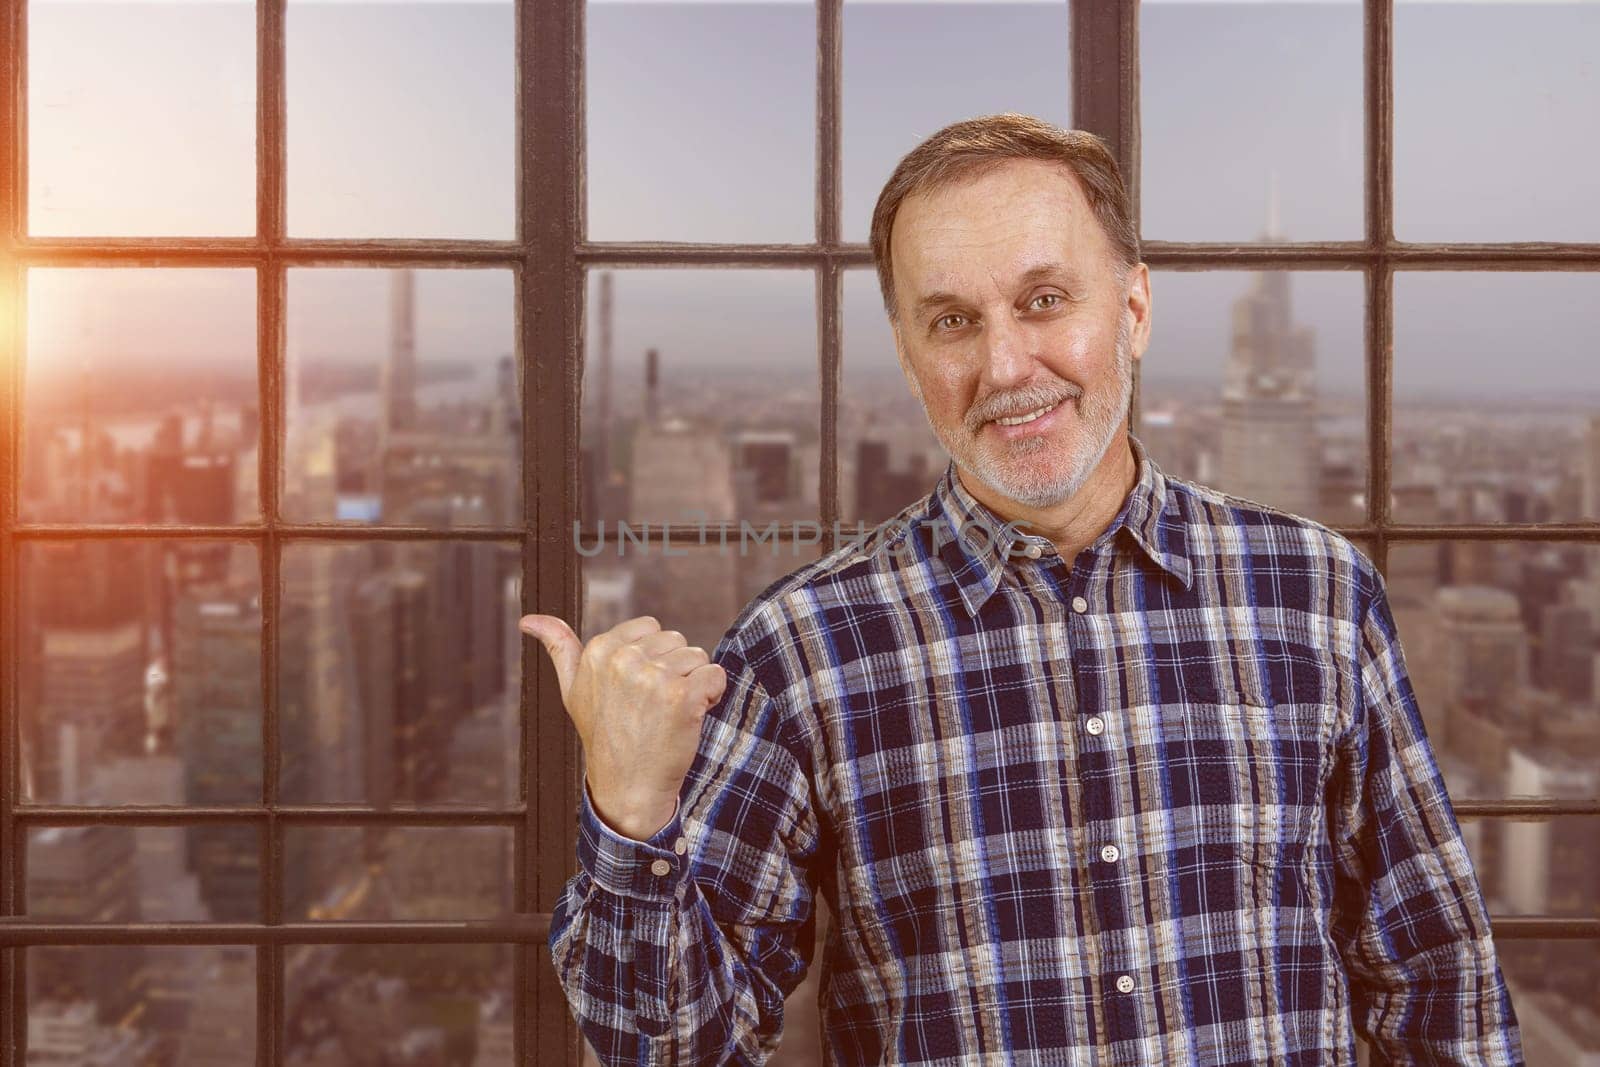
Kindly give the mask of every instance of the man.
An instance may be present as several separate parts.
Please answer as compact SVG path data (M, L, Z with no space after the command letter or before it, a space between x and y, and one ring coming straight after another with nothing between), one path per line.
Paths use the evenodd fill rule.
M1013 114L953 124L903 159L877 203L871 241L902 368L953 462L934 491L872 536L783 578L747 605L710 658L650 618L632 619L582 645L559 619L530 615L523 624L550 651L587 756L579 870L554 913L551 953L585 1034L607 1064L759 1063L778 1038L784 997L804 976L816 893L833 911L820 988L825 1054L830 1064L1353 1064L1358 1032L1390 1063L1520 1064L1520 1039L1475 878L1420 720L1379 573L1346 539L1311 521L1166 476L1126 428L1133 367L1150 340L1151 290L1114 160L1097 139Z

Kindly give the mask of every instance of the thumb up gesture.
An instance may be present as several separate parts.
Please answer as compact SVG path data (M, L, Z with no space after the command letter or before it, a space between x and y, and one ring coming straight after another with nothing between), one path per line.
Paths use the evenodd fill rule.
M688 646L682 633L662 629L656 618L645 616L628 619L584 644L564 621L551 615L531 614L520 619L519 629L539 640L553 661L564 703L583 744L591 799L598 814L614 831L637 840L647 839L671 821L680 788L697 751L704 716L723 694L727 673L699 647Z

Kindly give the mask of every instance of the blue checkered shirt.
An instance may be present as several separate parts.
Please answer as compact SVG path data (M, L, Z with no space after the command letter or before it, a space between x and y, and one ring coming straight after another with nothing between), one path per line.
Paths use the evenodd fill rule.
M729 672L671 823L642 844L614 834L582 800L577 873L556 906L549 947L581 1029L606 1064L760 1064L779 1038L785 1000L809 967L817 893L833 913L820 964L823 1054L828 1064L1353 1065L1358 1032L1390 1063L1520 1065L1521 1043L1478 885L1418 712L1380 574L1349 541L1319 524L1165 475L1131 435L1139 479L1109 528L1069 564L1048 540L1004 525L947 472L931 494L873 533L770 586L744 609L712 654Z

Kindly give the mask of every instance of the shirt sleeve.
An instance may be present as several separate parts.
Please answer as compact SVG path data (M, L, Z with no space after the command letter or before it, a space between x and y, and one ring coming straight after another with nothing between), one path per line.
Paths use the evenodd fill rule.
M810 930L814 887L810 871L818 849L818 826L811 797L809 759L774 702L739 656L720 647L715 658L729 673L724 695L705 717L699 749L670 822L646 842L617 835L597 817L585 793L579 810L578 873L567 885L553 915L550 941L553 963L581 1029L604 1065L761 1063L778 1041L785 997L803 980L811 951L800 935Z
M1356 709L1339 743L1340 770L1331 822L1335 862L1335 930L1350 978L1354 1025L1373 1046L1375 1062L1505 1066L1524 1064L1518 1025L1496 954L1482 894L1420 716L1381 576L1371 571L1360 629Z

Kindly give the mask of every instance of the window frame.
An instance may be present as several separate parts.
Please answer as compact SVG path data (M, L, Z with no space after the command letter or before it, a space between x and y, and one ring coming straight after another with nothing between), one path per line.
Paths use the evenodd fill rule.
M20 1067L26 1061L27 999L22 950L35 944L250 945L257 951L257 1063L282 1063L285 945L373 943L496 943L514 950L516 1060L535 1063L537 1050L561 1047L568 1065L579 1063L580 1040L543 947L553 902L575 866L579 755L549 662L525 641L522 659L523 732L520 801L506 808L374 810L363 806L296 806L278 801L277 687L280 559L283 545L306 541L478 541L518 545L523 559L523 609L578 618L582 564L571 540L581 499L577 463L587 274L594 269L685 266L809 269L814 272L820 389L820 519L831 549L840 514L837 434L843 273L872 265L869 247L841 240L841 0L816 0L815 240L804 244L594 243L586 238L583 0L514 0L517 85L517 238L510 241L292 239L285 235L285 0L257 0L257 235L222 239L34 239L26 236L27 0L0 17L0 203L12 205L0 226L0 341L8 358L0 361L0 856L0 971L10 1010L0 1010L0 1067ZM202 808L129 807L98 809L20 803L17 610L14 589L21 544L66 539L224 539L258 546L262 587L263 789L259 804ZM287 269L307 266L497 267L513 272L522 409L522 522L509 528L432 530L404 527L341 527L281 521L278 512ZM259 455L261 522L223 526L21 524L17 512L26 271L48 266L236 267L256 271L258 364L262 437ZM1364 0L1365 236L1361 241L1248 245L1143 241L1143 258L1153 269L1358 270L1365 276L1369 462L1367 522L1340 531L1359 540L1382 569L1391 544L1446 539L1600 543L1600 524L1397 525L1389 512L1394 271L1398 270L1600 270L1600 243L1407 244L1393 238L1393 0ZM261 841L261 922L94 925L29 920L23 916L28 829L54 825L192 825L206 823L254 825ZM375 825L509 826L514 834L516 913L507 920L466 922L285 922L281 911L285 827ZM1105 137L1118 159L1138 218L1140 174L1138 0L1070 0L1073 124ZM1458 799L1454 809L1464 818L1600 817L1600 798ZM1600 918L1495 916L1496 937L1600 939ZM698 526L673 529L674 541L698 540ZM1136 381L1131 419L1137 425L1140 400Z

